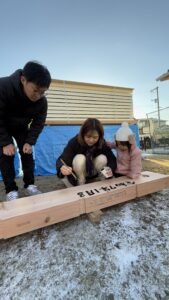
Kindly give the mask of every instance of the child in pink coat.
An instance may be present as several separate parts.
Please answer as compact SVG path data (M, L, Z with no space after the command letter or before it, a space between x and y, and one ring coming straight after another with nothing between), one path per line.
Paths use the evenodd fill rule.
M121 126L117 131L115 135L115 143L107 141L107 145L112 149L116 149L117 155L117 168L114 175L117 177L124 175L130 178L135 179L139 177L141 173L142 166L141 159L141 150L136 146L134 134L126 122L123 122Z

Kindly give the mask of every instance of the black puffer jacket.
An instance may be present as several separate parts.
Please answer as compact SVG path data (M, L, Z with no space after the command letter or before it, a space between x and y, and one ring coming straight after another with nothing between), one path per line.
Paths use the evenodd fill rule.
M22 70L18 70L9 77L0 78L0 146L5 146L12 143L12 132L18 132L27 131L27 137L24 143L29 143L30 145L34 145L39 135L43 128L45 121L47 113L47 100L44 96L37 101L33 102L27 97L23 91L22 86L20 79L22 74Z
M59 177L63 177L60 171L60 169L63 164L60 159L64 159L63 160L68 166L72 167L72 162L74 158L77 154L83 154L85 155L89 147L86 145L87 146L82 146L78 141L78 135L77 135L71 139L68 143L66 147L64 148L63 152L59 158L57 159L56 164L57 174ZM112 172L114 172L117 166L116 162L116 158L115 156L105 142L102 147L103 148L96 147L94 152L93 154L93 158L101 154L104 154L107 158L108 163L107 164L112 170Z

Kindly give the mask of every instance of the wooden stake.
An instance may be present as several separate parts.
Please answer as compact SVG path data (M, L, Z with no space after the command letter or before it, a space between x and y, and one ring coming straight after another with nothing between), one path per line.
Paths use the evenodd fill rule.
M98 211L92 212L87 214L88 218L91 222L95 224L99 224L101 219L101 215L104 213L100 210L96 210Z

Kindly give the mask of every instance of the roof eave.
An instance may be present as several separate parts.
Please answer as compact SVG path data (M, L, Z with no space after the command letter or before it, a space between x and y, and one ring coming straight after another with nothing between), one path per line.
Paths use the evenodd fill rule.
M156 81L162 81L169 80L169 70L168 72L163 74L156 79Z

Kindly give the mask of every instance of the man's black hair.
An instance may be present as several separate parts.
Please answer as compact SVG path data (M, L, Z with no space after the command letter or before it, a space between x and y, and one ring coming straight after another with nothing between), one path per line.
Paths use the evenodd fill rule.
M40 87L44 87L49 88L49 86L51 82L51 77L50 73L46 67L35 61L30 61L26 63L22 71L22 75L25 77L28 82L31 82L35 84Z

